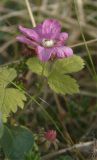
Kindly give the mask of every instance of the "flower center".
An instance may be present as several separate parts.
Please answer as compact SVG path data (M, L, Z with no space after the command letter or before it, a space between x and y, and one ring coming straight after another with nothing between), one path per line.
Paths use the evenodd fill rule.
M53 47L55 43L55 42L56 41L52 40L43 39L42 44L44 47L49 47L47 48L52 47Z

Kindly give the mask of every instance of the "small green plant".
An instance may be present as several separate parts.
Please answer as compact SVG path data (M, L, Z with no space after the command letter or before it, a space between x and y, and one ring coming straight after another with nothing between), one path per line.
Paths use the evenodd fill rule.
M68 38L68 32L61 32L61 24L57 20L53 19L47 19L42 23L38 25L31 29L22 27L24 26L19 26L19 29L22 35L17 36L17 40L25 45L27 50L27 56L30 50L30 59L29 57L23 62L26 67L22 69L22 76L26 69L26 71L36 74L38 78L40 86L36 93L32 96L25 85L29 79L25 79L24 75L21 80L25 80L25 84L22 82L23 87L21 87L21 83L19 80L19 70L18 72L19 67L14 67L14 65L10 67L1 67L0 70L0 146L4 153L4 157L10 160L40 160L41 156L37 148L37 144L40 143L39 138L36 142L32 132L27 128L22 126L15 122L13 124L11 117L15 113L17 114L18 109L25 109L25 104L29 105L33 100L35 104L37 104L53 123L57 130L64 136L64 135L58 127L56 123L41 104L37 100L38 95L40 95L42 90L40 90L44 87L45 83L47 88L56 94L65 95L69 94L70 95L79 93L79 86L75 78L73 78L73 73L78 72L84 68L84 63L83 59L79 56L73 54L73 50L69 47L65 43ZM56 137L58 133L54 130L49 130L42 135L42 145L47 146L48 151L51 145L57 151L59 142ZM62 156L57 160L72 160L71 156ZM28 8L29 8L28 0L27 2L26 0ZM29 104L28 99L30 99ZM8 124L7 122L8 119Z
M56 61L51 63L47 62L46 61L45 65L40 61L36 58L32 58L28 59L27 64L30 70L34 73L39 74L37 75L42 75L42 71L43 72L43 76L45 76L49 85L51 89L57 93L64 94L62 95L69 94L78 93L79 91L79 87L75 79L68 75L66 74L69 74L80 71L84 66L84 61L79 56L73 55L72 57L56 60Z

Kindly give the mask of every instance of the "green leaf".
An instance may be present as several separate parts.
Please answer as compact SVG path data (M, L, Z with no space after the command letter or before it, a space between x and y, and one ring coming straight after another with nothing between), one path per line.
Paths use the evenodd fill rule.
M47 78L48 76L48 83L52 90L53 90L57 93L65 94L69 94L78 93L79 91L79 87L75 79L74 79L69 76L63 74L68 73L76 72L80 71L84 66L84 62L83 59L78 56L74 55L71 57L57 60L53 65L51 63L51 66L50 65L50 63L46 63L44 71L44 74ZM27 64L29 68L31 71L40 75L42 74L43 68L43 63L41 62L36 58L30 58L27 62ZM50 66L51 68L52 65L52 67L51 74L50 71Z
M0 111L3 115L4 114L8 115L10 112L10 111L15 112L17 111L17 106L21 108L25 107L24 106L24 102L26 99L25 95L19 90L14 88L8 88L0 87Z
M37 75L42 75L43 70L43 66L45 67L44 70L44 74L43 75L47 76L48 74L48 63L45 63L45 64L38 59L39 58L34 57L33 58L29 58L27 62L25 63L27 64L29 69L34 73L39 74ZM45 65L46 66L44 66L44 65Z
M13 111L11 112L15 112L17 111L17 107L23 108L24 106L24 101L26 100L26 96L21 91L17 89L12 87L10 88L7 87L10 83L11 82L16 78L17 74L16 75L16 70L12 68L3 67L1 68L0 69L0 113L2 114L2 118L1 118L3 122L6 122L7 120L7 118L10 112Z
M78 56L74 55L73 56L66 58L57 60L54 65L53 70L56 70L60 72L61 73L71 73L80 71L84 66L84 62L82 58Z
M8 146L12 146L13 140L13 139L10 129L5 126L4 125L4 129L2 138L0 140L0 144L3 149L4 153L6 157L10 157L9 156L12 151L11 152L11 147Z
M57 93L66 94L71 94L78 93L79 92L79 88L77 83L76 80L67 75L63 75L59 73L55 72L52 72L49 77L48 79L48 83L51 89Z
M9 115L10 114L6 113L8 114L2 113L1 119L1 123L4 123L2 122L6 123L7 121L7 119Z
M15 69L11 68L8 69L7 67L3 67L1 68L0 69L0 86L6 87L6 86L16 78L17 74Z
M33 135L32 137L32 132L26 128L24 127L20 127L16 126L18 127L12 127L14 128L10 129L6 127L4 129L4 133L2 137L0 143L1 141L1 145L5 154L6 158L9 158L11 160L24 160L27 153L32 149L34 142Z
M39 149L36 143L34 142L33 148L28 154L27 152L26 159L24 160L41 160Z
M1 118L0 121L0 140L3 135L4 131L4 126L1 121Z

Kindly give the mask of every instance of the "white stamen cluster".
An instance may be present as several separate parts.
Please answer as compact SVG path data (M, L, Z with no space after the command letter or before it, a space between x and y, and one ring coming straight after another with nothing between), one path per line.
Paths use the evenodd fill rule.
M48 40L44 39L42 42L42 45L45 47L50 48L48 47L53 47L55 42L53 41L55 40Z

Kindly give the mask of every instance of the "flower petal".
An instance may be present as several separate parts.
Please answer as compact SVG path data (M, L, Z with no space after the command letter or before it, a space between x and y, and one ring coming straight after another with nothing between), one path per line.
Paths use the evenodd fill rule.
M59 22L56 20L52 19L48 19L44 21L42 27L42 33L44 37L50 39L50 38L54 39L57 38L61 30L61 26Z
M50 58L53 51L54 50L50 48L46 48L39 46L37 48L37 52L38 56L41 61L48 61Z
M42 24L38 24L37 26L33 28L34 31L41 36L42 34Z
M30 46L35 47L38 45L37 43L31 40L30 40L24 36L20 35L22 36L17 36L16 39L20 42L26 44Z
M65 44L64 43L68 38L68 33L64 32L62 32L61 34L60 32L58 39L61 43L61 44Z
M62 47L57 47L55 48L55 52L57 57L60 58L68 57L73 55L73 52L71 48L64 46L60 46Z
M71 48L67 47L65 47L64 52L65 56L68 57L72 56L73 54L73 50Z
M27 37L33 40L38 42L39 41L40 41L39 35L32 29L25 28L21 26L19 26L19 29L21 33L22 33Z

